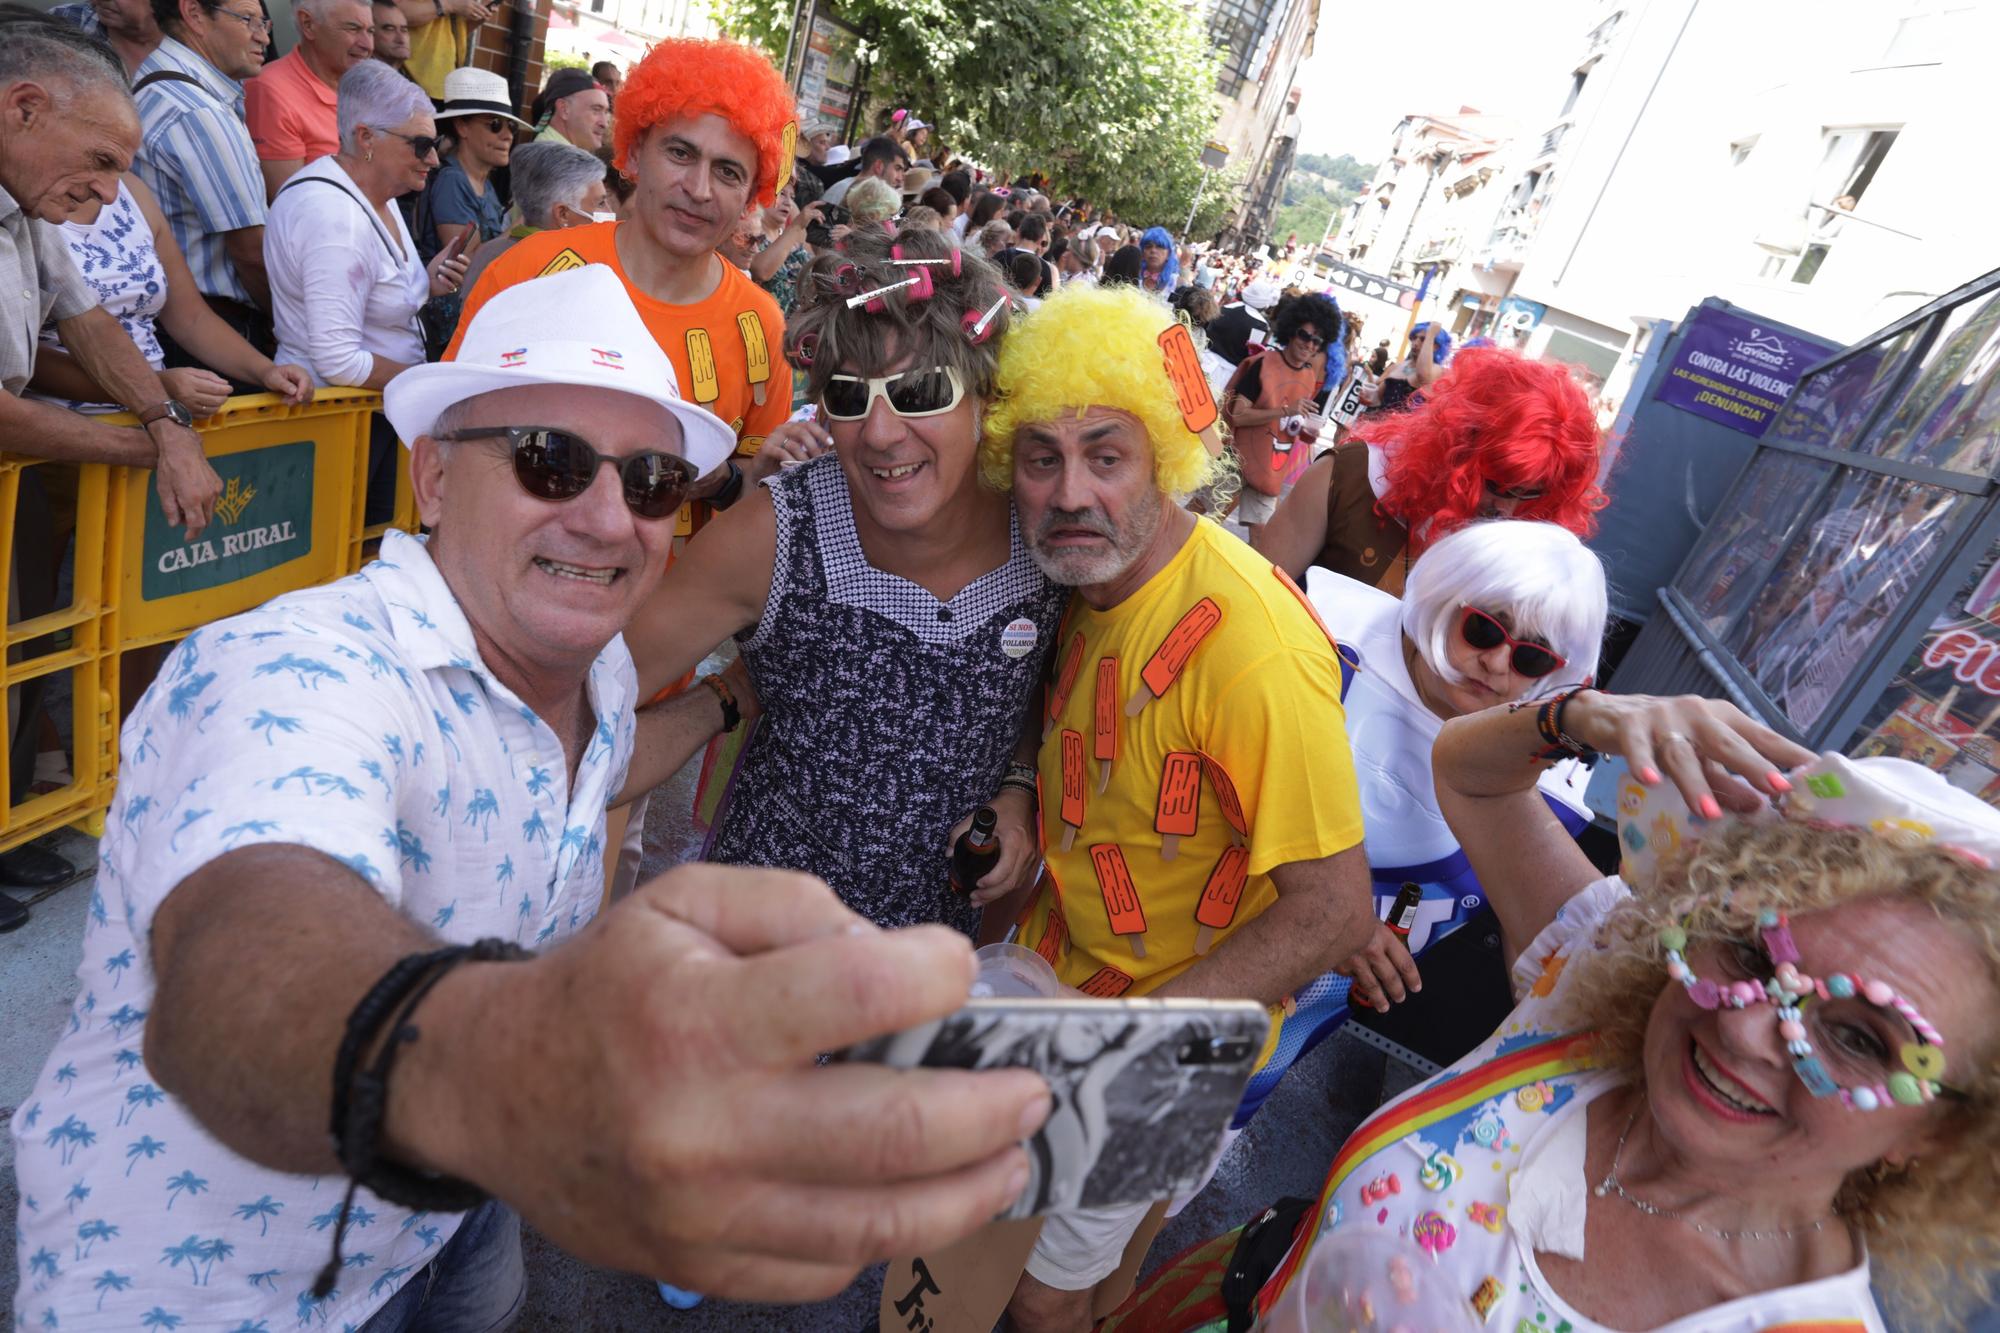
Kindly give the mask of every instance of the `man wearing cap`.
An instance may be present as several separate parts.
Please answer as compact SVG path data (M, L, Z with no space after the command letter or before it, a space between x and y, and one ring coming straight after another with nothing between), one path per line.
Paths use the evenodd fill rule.
M1283 293L1276 281L1267 275L1257 275L1246 284L1239 300L1225 302L1216 318L1207 327L1208 349L1236 368L1254 351L1264 346L1269 334L1268 313Z
M1159 345L1174 312L1129 286L1058 293L1007 338L980 456L988 483L1011 483L1023 540L1046 576L1076 590L1061 634L1037 759L1047 874L1027 889L1019 942L1042 953L1063 982L1093 996L1252 998L1271 1006L1276 1022L1251 1096L1259 1098L1293 1056L1281 1037L1288 999L1368 943L1376 926L1356 782L1345 735L1339 658L1299 591L1266 559L1178 502L1212 477L1215 457L1183 416ZM1048 1216L1007 1312L1019 1333L1079 1333L1090 1326L1094 1288L1117 1270L1148 1209L1145 1205Z
M825 1296L910 1239L961 1235L1017 1194L1029 1169L1015 1142L1048 1106L1038 1077L815 1069L813 1054L947 1012L965 999L974 967L965 941L938 929L889 934L865 925L810 877L773 871L688 866L640 889L599 929L606 803L667 776L735 711L728 689L699 689L635 716L636 676L620 630L658 580L682 491L734 445L725 424L680 397L676 376L609 269L593 265L504 291L473 319L457 360L398 375L384 408L405 441L426 538L392 531L363 572L198 630L179 646L135 711L83 945L81 1001L12 1130L24 1208L17 1307L42 1326L500 1328L522 1305L521 1218L586 1261L769 1300Z
M578 69L561 69L553 74L537 100L536 115L542 126L536 141L567 142L594 153L605 146L610 122L610 99L608 93L585 71Z
M497 292L541 274L599 262L614 270L675 370L688 397L730 424L742 455L754 455L766 435L790 415L790 378L782 356L783 318L775 299L715 253L754 199L768 207L794 166L796 132L789 91L766 57L744 45L722 40L674 39L660 43L628 74L616 128L616 162L636 186L629 219L527 236L489 266L464 301L466 320ZM720 508L734 501L747 481L743 466L733 463L705 478L696 494Z

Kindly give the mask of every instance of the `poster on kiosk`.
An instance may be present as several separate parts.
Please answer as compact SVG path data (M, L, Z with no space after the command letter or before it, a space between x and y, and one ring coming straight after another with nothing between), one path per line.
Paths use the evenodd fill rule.
M1746 702L1767 721L1814 748L1906 758L1938 771L1955 785L2000 805L2000 484L2000 271L1961 288L1840 353L1805 376L1763 435L1756 451L1662 598L1673 614L1650 623L1621 668L1620 689L1651 692L1679 687Z

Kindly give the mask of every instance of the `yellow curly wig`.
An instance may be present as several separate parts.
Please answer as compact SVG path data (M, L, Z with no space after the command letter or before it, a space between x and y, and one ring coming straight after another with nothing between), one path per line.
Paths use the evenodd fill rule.
M1009 491L1013 478L1015 432L1022 424L1056 419L1096 405L1131 412L1146 429L1154 454L1154 477L1161 492L1183 498L1204 486L1218 472L1218 462L1183 422L1157 339L1175 321L1172 310L1132 286L1061 290L1009 333L1000 350L996 401L988 416L979 454L981 476L990 486Z
M1640 888L1608 917L1593 950L1571 961L1570 1015L1598 1035L1601 1063L1638 1068L1652 1007L1668 980L1659 935L1667 925L1683 925L1691 939L1754 940L1763 908L1801 915L1873 895L1908 897L1927 905L1983 953L1990 983L2000 988L2000 877L1934 845L1902 848L1864 829L1824 827L1787 820L1763 825L1736 822L1719 826L1662 860L1656 885ZM1970 1100L1934 1103L1934 1113L1952 1127L1945 1146L1896 1171L1879 1167L1853 1173L1835 1199L1835 1209L1867 1238L1876 1276L1916 1328L1961 1328L1968 1308L1985 1304L1990 1277L2000 1269L2000 1222L1992 1203L2000 1194L2000 1077L1989 1039L1981 1052L1953 1048L1950 1078Z
M659 42L630 73L618 97L615 124L615 162L620 172L627 172L631 150L651 127L673 120L710 114L719 115L755 144L758 156L753 197L766 206L772 205L781 179L788 179L797 137L794 102L788 86L766 56L749 46L724 40L682 38Z

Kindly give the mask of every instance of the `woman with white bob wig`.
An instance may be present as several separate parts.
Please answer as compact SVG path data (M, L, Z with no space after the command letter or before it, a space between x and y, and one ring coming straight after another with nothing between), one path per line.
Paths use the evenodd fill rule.
M1421 982L1413 956L1484 909L1484 892L1439 809L1430 768L1433 743L1446 720L1500 705L1545 697L1591 680L1596 672L1607 607L1603 566L1573 533L1553 523L1491 519L1467 525L1430 545L1411 567L1401 600L1375 587L1316 566L1308 570L1307 596L1339 646L1344 666L1343 703L1363 814L1364 840L1379 915L1385 917L1404 884L1420 885L1422 896L1406 941L1382 924L1370 945L1337 971L1315 980L1295 998L1309 1043L1322 1040L1348 1018L1350 1002L1381 1010L1406 998ZM1550 807L1573 836L1587 825L1581 765L1566 763L1545 772L1540 787ZM1261 1075L1254 1078L1236 1124L1243 1124L1266 1088Z
M1412 567L1400 602L1376 588L1325 570L1310 571L1309 595L1333 634L1357 662L1344 699L1364 814L1365 844L1380 910L1384 913L1404 883L1419 883L1425 894L1407 942L1381 926L1375 945L1356 960L1355 989L1372 1008L1402 1000L1418 978L1410 956L1478 911L1484 897L1436 802L1431 766L1432 746L1444 721L1495 706L1539 699L1594 679L1607 611L1605 577L1599 560L1572 532L1552 523L1495 519L1467 525L1430 546ZM1578 765L1563 765L1543 777L1542 792L1573 834L1586 824Z

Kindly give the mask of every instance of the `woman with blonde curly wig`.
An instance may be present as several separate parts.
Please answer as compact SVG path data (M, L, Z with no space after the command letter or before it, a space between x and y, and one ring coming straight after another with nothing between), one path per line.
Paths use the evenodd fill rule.
M1337 1155L1319 1202L1255 1304L1268 1311L1291 1283L1345 1276L1334 1244L1314 1259L1313 1243L1331 1230L1404 1236L1495 1329L1700 1331L1883 1330L1870 1279L1888 1291L1905 1328L1959 1327L2000 1260L2000 1127L1994 1015L2000 991L2000 814L1931 771L1901 760L1813 756L1724 703L1578 692L1517 711L1499 707L1445 724L1433 760L1441 804L1499 914L1519 1005L1473 1054L1376 1112ZM1535 793L1547 757L1586 747L1627 760L1619 797L1622 873L1600 878ZM1159 1283L1103 1327L1189 1330L1195 1321L1155 1319L1173 1293Z

